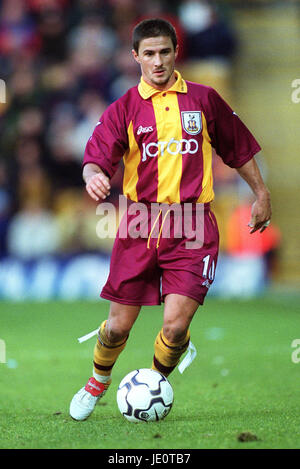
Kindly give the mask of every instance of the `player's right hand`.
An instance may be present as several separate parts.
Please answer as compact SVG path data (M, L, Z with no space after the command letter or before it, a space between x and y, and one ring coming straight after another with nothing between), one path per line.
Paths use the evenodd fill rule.
M102 173L98 173L89 177L87 181L86 182L86 189L91 198L95 200L96 201L103 200L108 196L110 195L110 188L111 188L108 177Z

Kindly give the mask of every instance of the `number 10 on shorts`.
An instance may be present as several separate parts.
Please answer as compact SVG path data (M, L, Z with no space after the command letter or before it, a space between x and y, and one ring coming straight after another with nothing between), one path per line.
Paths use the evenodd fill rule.
M202 272L203 277L207 278L212 281L214 280L215 272L215 262L213 259L210 268L209 267L210 259L211 255L210 254L206 256L203 259L204 266L203 267L203 274Z

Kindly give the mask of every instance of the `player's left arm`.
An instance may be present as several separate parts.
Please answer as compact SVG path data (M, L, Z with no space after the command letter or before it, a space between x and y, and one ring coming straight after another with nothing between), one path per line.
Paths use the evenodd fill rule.
M256 198L256 199L252 206L251 219L248 225L251 229L250 233L255 233L258 229L262 233L267 227L266 223L271 219L272 212L270 193L264 182L256 161L254 157L242 166L236 169L239 174L248 184L252 190Z

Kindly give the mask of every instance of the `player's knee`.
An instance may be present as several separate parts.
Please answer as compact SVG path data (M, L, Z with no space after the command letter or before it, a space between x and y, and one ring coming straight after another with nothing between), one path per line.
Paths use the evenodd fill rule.
M105 332L108 339L111 343L115 343L120 341L126 338L129 334L131 328L129 324L124 323L115 321L107 321Z
M168 341L175 344L181 342L186 336L188 328L185 324L176 322L177 323L170 323L164 324L163 331L164 335Z

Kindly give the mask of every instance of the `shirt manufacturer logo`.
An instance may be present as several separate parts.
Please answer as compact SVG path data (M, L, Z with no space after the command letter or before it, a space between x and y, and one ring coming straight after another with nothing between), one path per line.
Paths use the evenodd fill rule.
M184 130L190 135L196 135L200 133L202 129L202 122L201 111L183 111L182 113L181 111L182 125Z
M153 127L152 126L144 127L140 125L137 131L137 135L140 135L142 133L148 133L153 131Z

